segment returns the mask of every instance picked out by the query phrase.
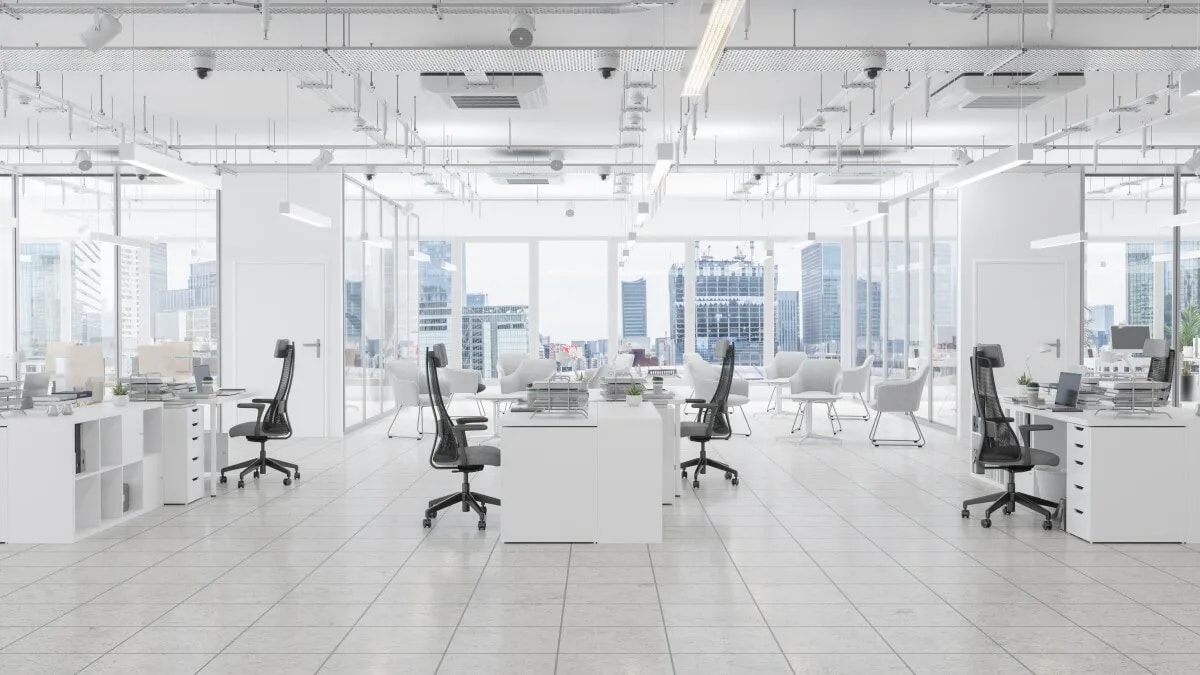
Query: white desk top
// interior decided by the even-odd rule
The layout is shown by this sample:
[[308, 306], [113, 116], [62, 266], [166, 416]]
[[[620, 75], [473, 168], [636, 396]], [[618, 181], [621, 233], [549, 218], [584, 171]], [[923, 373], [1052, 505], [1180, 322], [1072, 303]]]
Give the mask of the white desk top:
[[252, 392], [243, 392], [239, 393], [221, 395], [215, 394], [199, 398], [184, 398], [174, 399], [164, 402], [173, 407], [186, 407], [192, 405], [201, 405], [212, 406], [236, 402], [241, 402], [249, 400], [258, 396], [258, 395]]
[[842, 396], [824, 392], [819, 392], [811, 391], [792, 394], [784, 394], [783, 398], [790, 400], [816, 402], [826, 402], [839, 400]]
[[592, 401], [588, 417], [577, 414], [551, 413], [509, 412], [501, 416], [500, 426], [505, 428], [524, 427], [586, 428], [598, 426], [601, 422], [618, 424], [624, 421], [639, 420], [650, 420], [659, 421], [659, 414], [652, 405], [645, 403], [638, 406], [630, 406], [624, 402], [608, 402]]
[[1022, 413], [1045, 419], [1087, 427], [1180, 427], [1196, 425], [1200, 420], [1191, 408], [1161, 407], [1156, 410], [1167, 412], [1170, 416], [1161, 414], [1129, 413], [1120, 414], [1109, 409], [1086, 409], [1082, 412], [1058, 412], [1036, 408], [1021, 404], [1009, 403], [1008, 408], [1012, 414]]
[[75, 408], [73, 414], [52, 416], [46, 414], [45, 408], [35, 408], [26, 410], [24, 414], [14, 411], [6, 413], [0, 420], [0, 428], [15, 424], [34, 423], [61, 423], [74, 424], [82, 422], [92, 421], [121, 414], [125, 411], [135, 410], [140, 411], [162, 407], [162, 403], [157, 401], [145, 402], [129, 402], [126, 406], [118, 407], [110, 401], [106, 401], [98, 403]]
[[490, 388], [482, 392], [467, 395], [468, 398], [484, 401], [509, 401], [524, 400], [526, 397], [526, 391], [503, 393], [498, 388], [492, 389]]

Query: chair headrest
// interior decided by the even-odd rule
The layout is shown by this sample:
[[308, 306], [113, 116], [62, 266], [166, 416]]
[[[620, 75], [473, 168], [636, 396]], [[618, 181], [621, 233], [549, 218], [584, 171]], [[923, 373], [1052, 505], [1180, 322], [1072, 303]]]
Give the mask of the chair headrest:
[[716, 344], [714, 348], [714, 358], [723, 359], [727, 351], [732, 344], [729, 339], [721, 338]]
[[974, 349], [974, 356], [977, 358], [987, 358], [992, 368], [1003, 368], [1005, 364], [1002, 348], [999, 344], [977, 344]]
[[285, 339], [278, 339], [275, 344], [274, 353], [274, 358], [284, 358], [287, 354], [289, 348], [293, 345], [292, 341]]
[[441, 368], [448, 366], [448, 358], [446, 349], [444, 343], [438, 343], [429, 348], [428, 353], [434, 361], [435, 367]]

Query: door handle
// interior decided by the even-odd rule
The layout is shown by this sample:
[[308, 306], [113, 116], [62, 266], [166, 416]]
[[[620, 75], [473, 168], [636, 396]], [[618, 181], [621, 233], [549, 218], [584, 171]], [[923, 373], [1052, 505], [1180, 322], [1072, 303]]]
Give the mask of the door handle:
[[322, 342], [319, 338], [315, 342], [309, 343], [303, 343], [302, 346], [307, 347], [315, 347], [316, 351], [316, 357], [321, 359]]

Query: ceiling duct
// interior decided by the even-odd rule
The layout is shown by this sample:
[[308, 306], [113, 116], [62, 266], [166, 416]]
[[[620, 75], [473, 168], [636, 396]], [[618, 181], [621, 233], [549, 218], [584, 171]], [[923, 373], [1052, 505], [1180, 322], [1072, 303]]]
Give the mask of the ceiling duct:
[[436, 96], [449, 108], [463, 110], [490, 110], [533, 109], [546, 107], [547, 95], [544, 77], [539, 73], [504, 73], [468, 74], [460, 73], [423, 73], [420, 79], [422, 89]]
[[986, 75], [975, 73], [966, 73], [954, 78], [931, 94], [931, 107], [938, 110], [1017, 110], [1030, 108], [1067, 95], [1083, 87], [1085, 83], [1084, 75], [1075, 73], [1058, 75], [1039, 81], [1032, 81], [1028, 73]]
[[[378, 3], [337, 1], [326, 3], [272, 1], [269, 6], [271, 14], [308, 15], [359, 15], [425, 15], [441, 17], [452, 15], [509, 15], [518, 11], [527, 14], [588, 15], [639, 13], [656, 7], [673, 5], [677, 0], [629, 1], [584, 0], [580, 2], [563, 1], [499, 3], [491, 2], [394, 2]], [[260, 4], [242, 0], [180, 0], [176, 1], [150, 1], [111, 6], [108, 11], [114, 15], [183, 15], [220, 13], [249, 14], [255, 13]], [[0, 1], [0, 12], [17, 18], [28, 15], [59, 15], [92, 14], [97, 5], [74, 2], [41, 2], [26, 5], [11, 1]]]

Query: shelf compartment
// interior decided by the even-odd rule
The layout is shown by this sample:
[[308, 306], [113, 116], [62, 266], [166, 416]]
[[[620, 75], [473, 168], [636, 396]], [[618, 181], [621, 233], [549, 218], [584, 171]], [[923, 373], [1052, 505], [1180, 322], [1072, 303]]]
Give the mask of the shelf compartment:
[[90, 530], [100, 525], [101, 515], [101, 498], [102, 490], [100, 474], [90, 474], [75, 482], [75, 528], [77, 532]]
[[101, 467], [101, 450], [100, 427], [99, 421], [89, 421], [75, 425], [75, 439], [76, 449], [82, 462], [77, 468], [82, 468], [81, 474], [97, 473]]
[[118, 415], [99, 419], [99, 443], [102, 467], [121, 466], [124, 462], [122, 440], [122, 416]]
[[100, 476], [100, 517], [104, 520], [120, 517], [124, 515], [123, 504], [124, 500], [123, 479], [123, 471], [118, 468], [115, 470], [102, 472]]

